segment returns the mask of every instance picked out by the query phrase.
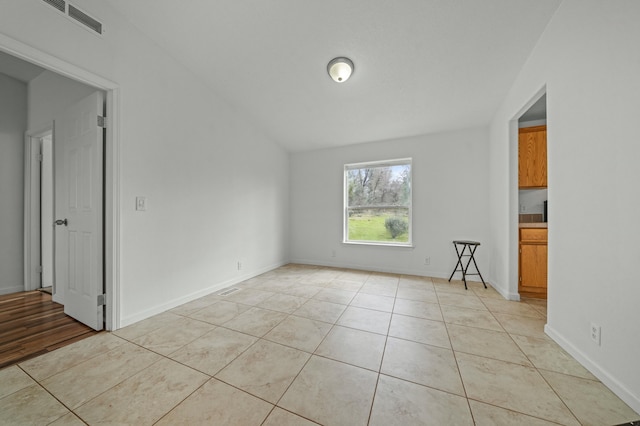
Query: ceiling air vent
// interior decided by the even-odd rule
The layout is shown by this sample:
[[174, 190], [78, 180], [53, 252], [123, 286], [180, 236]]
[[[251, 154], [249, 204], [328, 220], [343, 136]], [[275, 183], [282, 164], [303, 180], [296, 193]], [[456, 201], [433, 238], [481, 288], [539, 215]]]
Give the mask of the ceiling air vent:
[[66, 4], [67, 3], [63, 0], [42, 0], [46, 3], [60, 11], [64, 13], [66, 12], [65, 8]]
[[102, 34], [102, 23], [94, 19], [70, 4], [69, 3], [68, 15], [72, 18], [99, 34]]

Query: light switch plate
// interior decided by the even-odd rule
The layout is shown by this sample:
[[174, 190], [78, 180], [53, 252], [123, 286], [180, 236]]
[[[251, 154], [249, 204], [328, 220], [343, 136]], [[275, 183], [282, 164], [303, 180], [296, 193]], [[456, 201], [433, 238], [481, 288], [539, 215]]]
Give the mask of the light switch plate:
[[142, 196], [137, 196], [136, 199], [136, 210], [139, 211], [146, 211], [147, 207], [147, 201], [146, 197]]

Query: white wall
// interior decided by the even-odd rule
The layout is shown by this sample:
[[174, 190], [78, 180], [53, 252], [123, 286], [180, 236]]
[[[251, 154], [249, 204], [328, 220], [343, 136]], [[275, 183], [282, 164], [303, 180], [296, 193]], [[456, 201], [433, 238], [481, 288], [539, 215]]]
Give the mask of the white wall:
[[537, 126], [546, 125], [548, 120], [544, 119], [539, 119], [541, 120], [523, 121], [519, 121], [518, 123], [518, 127], [520, 128], [524, 128]]
[[47, 70], [43, 72], [28, 83], [28, 128], [32, 131], [38, 131], [45, 128], [50, 128], [54, 119], [65, 108], [74, 104], [97, 90], [94, 88]]
[[543, 214], [544, 210], [544, 201], [547, 201], [548, 197], [548, 189], [521, 189], [519, 192], [519, 204], [520, 208], [519, 212], [522, 214]]
[[0, 73], [0, 294], [6, 294], [24, 290], [23, 268], [24, 192], [24, 135], [27, 128], [27, 88], [26, 84]]
[[[5, 35], [117, 83], [120, 88], [120, 135], [121, 209], [120, 250], [121, 326], [137, 321], [217, 289], [222, 286], [286, 263], [288, 256], [288, 154], [249, 123], [241, 112], [237, 111], [139, 32], [101, 0], [77, 0], [77, 6], [104, 22], [107, 31], [103, 37], [94, 35], [63, 17], [40, 0], [24, 0], [19, 2], [1, 1], [0, 29]], [[138, 194], [148, 197], [147, 212], [135, 212], [135, 198]], [[242, 272], [236, 268], [238, 258], [244, 259]]]
[[[491, 232], [494, 237], [491, 274], [497, 285], [510, 290], [517, 289], [517, 256], [517, 188], [515, 184], [517, 177], [517, 130], [509, 126], [509, 121], [517, 117], [527, 103], [546, 85], [547, 95], [549, 212], [548, 333], [637, 411], [640, 411], [640, 368], [637, 361], [640, 350], [640, 322], [638, 316], [640, 293], [637, 277], [637, 268], [640, 251], [636, 239], [640, 234], [640, 205], [638, 194], [640, 148], [636, 123], [640, 113], [640, 59], [636, 53], [640, 36], [640, 3], [633, 0], [606, 2], [594, 0], [564, 0], [493, 120], [491, 128]], [[590, 341], [589, 328], [591, 320], [602, 327], [602, 345]]]
[[[488, 271], [489, 238], [488, 227], [488, 129], [468, 129], [459, 131], [380, 142], [361, 144], [346, 147], [291, 154], [292, 213], [291, 232], [291, 257], [294, 262], [356, 268], [448, 278], [456, 263], [455, 252], [451, 241], [455, 239], [470, 239], [482, 242], [476, 254], [481, 272]], [[349, 163], [394, 159], [412, 157], [413, 219], [414, 248], [351, 245], [342, 243], [343, 205], [343, 165]], [[423, 264], [426, 256], [431, 258], [430, 267]], [[332, 250], [336, 251], [336, 257], [332, 257]]]

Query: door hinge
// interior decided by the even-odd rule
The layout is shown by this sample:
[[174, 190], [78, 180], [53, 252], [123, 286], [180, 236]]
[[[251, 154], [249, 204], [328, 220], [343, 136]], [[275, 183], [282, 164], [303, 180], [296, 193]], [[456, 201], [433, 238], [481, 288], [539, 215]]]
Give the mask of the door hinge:
[[36, 271], [37, 273], [41, 273], [43, 272], [43, 268], [41, 265], [36, 267]]
[[97, 304], [98, 306], [102, 306], [106, 305], [106, 296], [105, 294], [101, 294], [97, 296]]
[[97, 123], [98, 127], [105, 128], [106, 128], [107, 124], [107, 118], [102, 116], [97, 116]]
[[44, 154], [40, 153], [38, 154], [37, 155], [37, 160], [41, 162], [43, 161], [43, 155]]

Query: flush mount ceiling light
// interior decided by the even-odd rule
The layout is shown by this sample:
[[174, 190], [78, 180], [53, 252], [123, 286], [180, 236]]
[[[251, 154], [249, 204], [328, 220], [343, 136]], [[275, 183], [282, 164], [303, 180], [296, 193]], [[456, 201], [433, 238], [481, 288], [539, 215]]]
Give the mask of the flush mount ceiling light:
[[349, 79], [352, 74], [354, 70], [354, 66], [353, 62], [349, 59], [345, 57], [338, 57], [331, 60], [328, 64], [327, 69], [328, 73], [332, 79], [336, 82], [340, 83], [344, 82]]

